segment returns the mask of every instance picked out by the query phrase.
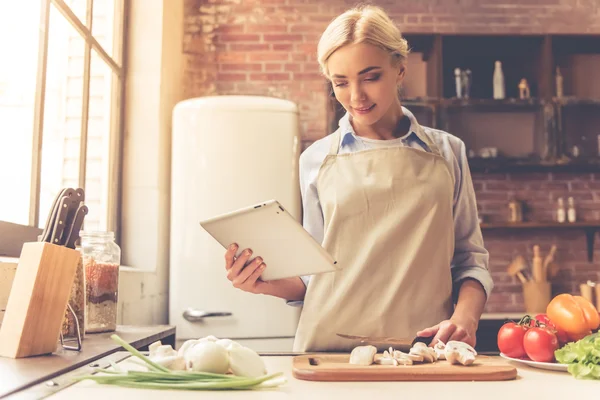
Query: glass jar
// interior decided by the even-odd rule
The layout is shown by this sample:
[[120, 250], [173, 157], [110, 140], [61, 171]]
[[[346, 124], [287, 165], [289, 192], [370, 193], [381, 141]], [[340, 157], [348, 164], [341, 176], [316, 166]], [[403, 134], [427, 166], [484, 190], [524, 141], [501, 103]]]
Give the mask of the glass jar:
[[114, 232], [81, 232], [81, 248], [85, 273], [86, 298], [85, 333], [111, 332], [116, 330], [118, 303], [118, 293], [119, 271], [121, 255], [121, 250], [114, 240]]

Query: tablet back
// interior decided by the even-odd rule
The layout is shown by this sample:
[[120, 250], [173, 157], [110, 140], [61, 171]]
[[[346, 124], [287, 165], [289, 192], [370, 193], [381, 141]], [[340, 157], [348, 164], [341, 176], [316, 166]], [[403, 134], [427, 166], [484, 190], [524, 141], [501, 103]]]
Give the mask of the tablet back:
[[260, 278], [265, 281], [291, 277], [337, 271], [337, 263], [333, 258], [275, 199], [266, 202], [200, 222], [202, 227], [226, 249], [232, 242], [239, 245], [238, 255], [246, 248], [252, 249], [253, 254], [252, 258], [258, 256], [262, 257], [267, 267]]

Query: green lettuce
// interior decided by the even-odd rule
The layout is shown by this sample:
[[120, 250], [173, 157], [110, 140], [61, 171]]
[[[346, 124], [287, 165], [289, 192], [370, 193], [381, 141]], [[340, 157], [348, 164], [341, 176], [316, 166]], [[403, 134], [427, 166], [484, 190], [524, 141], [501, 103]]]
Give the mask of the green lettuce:
[[555, 357], [558, 362], [564, 364], [568, 364], [568, 372], [578, 379], [600, 379], [600, 333], [595, 333], [584, 338], [576, 342], [569, 343], [560, 349], [555, 351]]

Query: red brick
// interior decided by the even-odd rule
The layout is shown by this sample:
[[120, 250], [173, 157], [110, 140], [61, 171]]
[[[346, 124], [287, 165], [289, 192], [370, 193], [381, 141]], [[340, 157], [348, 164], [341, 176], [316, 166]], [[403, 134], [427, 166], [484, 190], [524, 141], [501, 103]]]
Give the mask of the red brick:
[[215, 30], [216, 32], [221, 34], [240, 33], [244, 33], [245, 31], [246, 26], [244, 25], [219, 25]]
[[262, 68], [261, 64], [245, 63], [241, 64], [237, 63], [233, 64], [221, 64], [220, 67], [221, 71], [260, 71], [263, 69]]
[[219, 73], [217, 76], [217, 80], [222, 81], [230, 81], [228, 82], [235, 81], [245, 81], [246, 79], [246, 74], [240, 73]]
[[246, 61], [246, 53], [232, 52], [229, 52], [225, 53], [221, 53], [217, 55], [217, 61], [220, 62], [225, 62], [240, 63]]
[[291, 76], [287, 73], [251, 73], [249, 79], [252, 81], [282, 81], [289, 80]]
[[265, 43], [230, 43], [229, 46], [231, 51], [266, 51], [270, 50], [270, 48], [269, 44]]
[[256, 34], [249, 34], [242, 33], [238, 34], [216, 34], [219, 41], [224, 43], [237, 42], [258, 42], [260, 39], [260, 35]]
[[301, 69], [301, 64], [295, 63], [292, 64], [288, 63], [286, 65], [285, 63], [284, 69], [285, 71], [294, 72], [299, 72]]
[[323, 77], [318, 73], [302, 73], [294, 72], [294, 79], [304, 80], [308, 81], [320, 79]]
[[298, 53], [292, 53], [291, 56], [291, 60], [296, 62], [300, 62], [308, 60], [306, 54]]
[[292, 51], [294, 46], [293, 44], [281, 43], [273, 43], [272, 45], [271, 43], [271, 48], [275, 51]]
[[289, 57], [289, 53], [253, 53], [249, 54], [249, 61], [288, 61]]
[[302, 43], [300, 44], [296, 44], [296, 50], [306, 53], [316, 53], [317, 49], [317, 43]]
[[279, 63], [266, 63], [265, 66], [265, 71], [282, 71], [283, 67], [283, 64]]
[[256, 25], [247, 25], [247, 31], [254, 33], [284, 33], [288, 31], [287, 25], [265, 24], [260, 24]]
[[320, 26], [315, 24], [292, 24], [290, 28], [290, 32], [295, 33], [308, 33], [321, 32], [325, 29], [320, 29]]
[[303, 37], [303, 35], [299, 34], [265, 34], [263, 35], [265, 43], [266, 42], [295, 42], [302, 41]]

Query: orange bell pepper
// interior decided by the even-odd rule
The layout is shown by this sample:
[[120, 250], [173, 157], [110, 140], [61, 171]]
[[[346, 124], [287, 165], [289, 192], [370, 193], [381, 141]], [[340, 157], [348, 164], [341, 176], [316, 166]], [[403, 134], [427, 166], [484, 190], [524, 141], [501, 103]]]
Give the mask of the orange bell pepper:
[[557, 328], [565, 331], [571, 340], [578, 340], [592, 333], [593, 330], [597, 329], [600, 324], [600, 315], [592, 303], [580, 296], [573, 296], [569, 294], [560, 294], [553, 298], [547, 307], [547, 314], [549, 319], [555, 324]]

